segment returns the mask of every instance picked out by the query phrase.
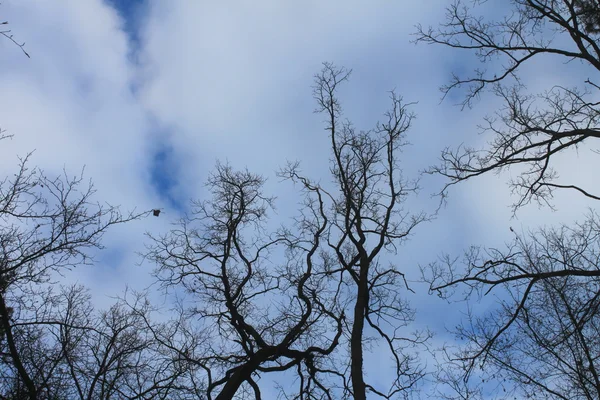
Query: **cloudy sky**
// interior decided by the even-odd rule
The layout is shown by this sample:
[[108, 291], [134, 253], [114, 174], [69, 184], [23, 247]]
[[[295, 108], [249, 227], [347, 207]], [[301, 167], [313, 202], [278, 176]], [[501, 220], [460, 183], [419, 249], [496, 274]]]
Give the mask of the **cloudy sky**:
[[[268, 190], [279, 198], [280, 213], [292, 212], [297, 203], [290, 186], [280, 183], [273, 172], [288, 160], [300, 160], [309, 176], [326, 179], [329, 148], [321, 117], [313, 113], [311, 82], [325, 60], [353, 70], [351, 80], [339, 93], [347, 116], [358, 128], [370, 129], [388, 107], [388, 90], [395, 89], [405, 100], [418, 102], [413, 108], [418, 117], [409, 136], [412, 145], [405, 150], [403, 164], [407, 175], [415, 177], [424, 168], [435, 163], [442, 148], [463, 143], [479, 145], [486, 140], [477, 134], [476, 124], [498, 104], [491, 96], [484, 96], [473, 110], [459, 110], [459, 92], [442, 101], [438, 87], [447, 82], [452, 72], [467, 72], [474, 67], [472, 58], [463, 53], [411, 42], [416, 24], [435, 25], [443, 18], [445, 1], [320, 1], [288, 2], [273, 0], [231, 2], [116, 0], [5, 0], [0, 7], [0, 20], [7, 20], [17, 40], [26, 42], [29, 59], [7, 40], [0, 40], [0, 127], [15, 137], [0, 144], [0, 172], [7, 175], [16, 168], [17, 156], [35, 150], [31, 161], [52, 176], [65, 168], [75, 174], [85, 165], [85, 175], [93, 179], [99, 200], [121, 205], [124, 210], [162, 208], [161, 218], [150, 218], [112, 229], [105, 238], [106, 249], [99, 253], [96, 267], [77, 269], [66, 278], [91, 286], [96, 303], [106, 305], [127, 286], [141, 289], [149, 284], [152, 266], [141, 262], [136, 252], [143, 250], [144, 232], [161, 233], [188, 208], [189, 200], [205, 197], [204, 181], [217, 160], [226, 161], [236, 168], [246, 167], [269, 178]], [[410, 242], [401, 250], [397, 260], [412, 279], [418, 279], [418, 266], [432, 262], [442, 251], [457, 254], [469, 244], [500, 246], [510, 237], [509, 225], [519, 231], [580, 216], [585, 208], [581, 198], [557, 197], [558, 212], [527, 207], [511, 220], [509, 189], [504, 185], [510, 175], [486, 177], [454, 188], [447, 204], [436, 220], [419, 228]], [[418, 311], [417, 325], [431, 325], [444, 338], [443, 325], [454, 326], [455, 320], [435, 318], [448, 313], [447, 305], [426, 293], [426, 288], [416, 283], [412, 300]], [[564, 64], [534, 64], [522, 72], [526, 83], [535, 91], [571, 79]], [[441, 180], [424, 176], [420, 196], [413, 204], [433, 210], [437, 203], [429, 196], [440, 188]], [[591, 158], [589, 153], [564, 157], [565, 175], [578, 173]], [[597, 174], [580, 178], [597, 180]]]

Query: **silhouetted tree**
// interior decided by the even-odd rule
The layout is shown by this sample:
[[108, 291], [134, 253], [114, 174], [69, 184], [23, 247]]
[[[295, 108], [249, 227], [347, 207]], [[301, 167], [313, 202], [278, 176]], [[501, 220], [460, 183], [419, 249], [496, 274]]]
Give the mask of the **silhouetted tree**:
[[[279, 387], [285, 398], [346, 398], [365, 399], [368, 392], [387, 398], [407, 396], [425, 373], [413, 349], [428, 339], [428, 332], [413, 333], [405, 331], [414, 315], [403, 295], [403, 287], [407, 288], [402, 271], [392, 265], [384, 267], [380, 256], [395, 249], [426, 216], [404, 210], [401, 205], [416, 189], [416, 182], [407, 182], [400, 174], [397, 157], [413, 117], [399, 98], [392, 93], [392, 106], [384, 122], [367, 132], [357, 132], [349, 122], [343, 122], [340, 104], [336, 96], [337, 86], [348, 78], [348, 71], [326, 64], [316, 78], [314, 92], [319, 112], [326, 113], [331, 153], [332, 187], [325, 187], [302, 175], [299, 163], [290, 163], [277, 174], [300, 187], [303, 204], [293, 224], [270, 232], [267, 228], [267, 214], [274, 200], [262, 191], [264, 178], [246, 171], [235, 171], [227, 165], [218, 165], [207, 183], [212, 199], [193, 203], [193, 211], [165, 236], [153, 237], [146, 256], [157, 264], [157, 277], [165, 290], [186, 293], [176, 307], [178, 317], [166, 323], [148, 327], [159, 341], [197, 369], [197, 376], [188, 386], [198, 392], [206, 391], [208, 399], [261, 398], [259, 379], [266, 374], [285, 372], [295, 375], [295, 386]], [[384, 389], [376, 387], [365, 380], [363, 359], [365, 343], [380, 339], [393, 361], [392, 382]]]
[[308, 189], [316, 198], [315, 214], [299, 216], [294, 234], [286, 230], [268, 233], [266, 223], [273, 199], [263, 194], [264, 178], [246, 171], [235, 171], [227, 165], [218, 165], [206, 184], [213, 197], [205, 202], [195, 202], [192, 214], [180, 220], [175, 229], [160, 237], [150, 236], [153, 241], [146, 256], [158, 264], [156, 275], [166, 290], [183, 290], [190, 296], [175, 310], [179, 317], [165, 324], [148, 326], [159, 342], [196, 368], [197, 373], [190, 381], [193, 390], [212, 399], [229, 399], [246, 394], [256, 398], [261, 397], [257, 381], [262, 375], [290, 370], [308, 371], [308, 378], [300, 383], [300, 397], [313, 396], [316, 390], [327, 397], [329, 389], [321, 384], [318, 376], [320, 360], [335, 349], [342, 333], [343, 312], [339, 312], [333, 296], [328, 294], [322, 281], [327, 279], [318, 250], [328, 224], [319, 191]]
[[[38, 289], [22, 296], [19, 307], [23, 316], [12, 323], [12, 330], [21, 361], [35, 385], [37, 398], [59, 399], [166, 398], [174, 391], [177, 383], [186, 372], [184, 366], [164, 351], [151, 333], [145, 329], [150, 312], [148, 303], [138, 303], [135, 310], [123, 303], [117, 303], [107, 310], [100, 312], [94, 309], [86, 290], [80, 286], [49, 288], [43, 293]], [[0, 366], [0, 387], [5, 398], [31, 398], [31, 393], [16, 370], [12, 358], [5, 358]]]
[[[315, 78], [314, 93], [318, 106], [316, 111], [325, 115], [331, 150], [331, 172], [334, 184], [326, 193], [330, 205], [328, 215], [327, 245], [333, 254], [329, 274], [338, 274], [346, 290], [343, 302], [351, 317], [346, 337], [349, 345], [348, 367], [350, 374], [350, 382], [344, 381], [344, 388], [355, 399], [365, 399], [369, 392], [385, 398], [407, 396], [424, 374], [421, 364], [412, 349], [425, 342], [429, 336], [428, 332], [409, 333], [406, 328], [413, 319], [413, 312], [403, 294], [402, 288], [409, 290], [402, 271], [395, 264], [381, 265], [385, 262], [379, 258], [384, 254], [395, 254], [398, 245], [406, 239], [416, 226], [427, 219], [426, 213], [407, 211], [404, 203], [417, 189], [417, 182], [410, 182], [403, 177], [399, 164], [399, 154], [406, 141], [405, 136], [414, 117], [400, 97], [391, 92], [391, 109], [385, 113], [385, 120], [369, 131], [359, 131], [348, 120], [344, 120], [341, 104], [337, 96], [339, 85], [348, 79], [350, 71], [327, 63]], [[387, 388], [376, 387], [365, 379], [363, 360], [365, 343], [378, 339], [383, 341], [393, 361], [393, 380]], [[297, 174], [292, 168], [287, 174], [293, 178]]]
[[[76, 293], [58, 295], [52, 288], [56, 278], [68, 270], [77, 266], [88, 265], [93, 261], [88, 254], [92, 248], [101, 248], [101, 238], [110, 226], [133, 220], [149, 213], [123, 215], [116, 207], [100, 205], [92, 202], [93, 188], [91, 184], [84, 186], [82, 177], [68, 178], [65, 173], [64, 177], [49, 178], [38, 168], [28, 169], [27, 158], [22, 159], [17, 173], [0, 181], [0, 352], [3, 356], [0, 360], [0, 390], [11, 388], [11, 392], [0, 393], [9, 398], [13, 396], [31, 398], [60, 396], [61, 388], [68, 384], [60, 367], [66, 354], [59, 344], [63, 342], [66, 347], [76, 344], [64, 342], [59, 333], [71, 325], [60, 320], [66, 318], [80, 306], [85, 309], [76, 311], [83, 315], [90, 306], [82, 299], [76, 308], [69, 299], [80, 298]], [[93, 330], [94, 326], [81, 323], [78, 329]]]
[[[132, 302], [119, 302], [106, 311], [95, 310], [85, 289], [80, 286], [62, 287], [57, 283], [67, 270], [92, 263], [90, 250], [102, 248], [101, 239], [109, 227], [149, 215], [152, 211], [122, 214], [117, 207], [95, 203], [92, 198], [95, 192], [91, 183], [85, 184], [82, 176], [71, 178], [66, 175], [49, 178], [41, 169], [28, 167], [29, 155], [20, 161], [18, 172], [0, 181], [0, 399], [39, 399], [180, 398], [172, 394], [178, 382], [187, 372], [187, 366], [173, 359], [146, 329], [152, 310], [139, 296]], [[14, 43], [28, 56], [23, 43], [16, 42], [9, 30], [0, 30], [0, 34]], [[10, 137], [0, 130], [0, 140]]]
[[[597, 308], [597, 281], [600, 274], [597, 258], [597, 218], [591, 215], [583, 224], [557, 229], [544, 229], [525, 237], [517, 235], [514, 242], [506, 251], [472, 248], [460, 264], [448, 257], [424, 271], [432, 290], [444, 295], [460, 286], [467, 288], [467, 297], [473, 299], [473, 291], [480, 294], [496, 293], [500, 308], [483, 318], [470, 314], [468, 322], [457, 329], [458, 337], [468, 342], [456, 352], [447, 353], [455, 368], [442, 366], [439, 377], [449, 391], [443, 392], [448, 398], [485, 398], [498, 391], [540, 398], [598, 398], [596, 327], [598, 323]], [[469, 77], [454, 76], [450, 84], [442, 88], [445, 94], [460, 87], [467, 87], [463, 106], [471, 106], [476, 98], [488, 89], [503, 100], [505, 106], [487, 120], [482, 133], [490, 138], [482, 149], [463, 147], [443, 150], [441, 164], [428, 171], [448, 177], [449, 181], [440, 194], [445, 195], [449, 186], [474, 177], [510, 168], [516, 175], [510, 186], [519, 197], [513, 206], [514, 211], [532, 201], [551, 206], [553, 190], [569, 189], [595, 200], [600, 199], [593, 189], [574, 182], [561, 182], [554, 162], [557, 154], [576, 151], [600, 137], [598, 104], [596, 99], [600, 86], [592, 79], [581, 78], [581, 85], [571, 87], [553, 86], [541, 94], [530, 94], [519, 78], [521, 67], [544, 56], [546, 61], [581, 63], [592, 72], [600, 72], [600, 44], [598, 34], [598, 5], [597, 1], [563, 0], [513, 0], [505, 4], [508, 12], [495, 18], [479, 12], [486, 2], [454, 1], [448, 9], [446, 22], [438, 29], [418, 27], [417, 41], [443, 45], [472, 52], [484, 66]]]
[[[600, 381], [598, 373], [600, 366], [600, 284], [597, 278], [600, 272], [599, 255], [600, 227], [597, 216], [592, 215], [585, 223], [570, 227], [564, 225], [559, 228], [538, 230], [524, 237], [517, 236], [506, 250], [469, 249], [461, 263], [448, 260], [445, 264], [435, 266], [431, 277], [433, 289], [444, 296], [458, 284], [466, 285], [465, 297], [471, 298], [504, 289], [497, 297], [497, 303], [487, 315], [481, 316], [469, 313], [467, 321], [457, 327], [456, 334], [461, 341], [467, 341], [467, 345], [454, 354], [446, 353], [450, 365], [443, 365], [441, 380], [455, 389], [456, 396], [447, 396], [452, 399], [465, 398], [467, 393], [474, 398], [486, 398], [484, 394], [493, 387], [509, 394], [530, 398], [574, 399], [594, 399], [600, 397]], [[466, 274], [459, 265], [468, 265]], [[474, 374], [476, 378], [466, 382]]]
[[482, 132], [490, 138], [487, 146], [481, 149], [462, 147], [455, 150], [447, 149], [442, 153], [442, 164], [429, 171], [451, 178], [442, 193], [451, 185], [482, 174], [520, 165], [518, 176], [510, 183], [519, 197], [514, 209], [533, 200], [547, 205], [554, 189], [572, 189], [592, 199], [600, 199], [592, 190], [568, 183], [557, 182], [558, 175], [552, 162], [556, 154], [575, 150], [582, 145], [600, 137], [598, 105], [594, 98], [599, 89], [598, 83], [582, 77], [582, 85], [570, 88], [555, 86], [540, 94], [530, 94], [518, 78], [520, 67], [543, 56], [552, 57], [558, 62], [576, 61], [595, 71], [600, 71], [600, 43], [597, 34], [589, 31], [587, 20], [597, 15], [592, 11], [598, 7], [593, 1], [563, 0], [511, 0], [508, 14], [494, 21], [478, 14], [479, 2], [467, 2], [458, 0], [448, 8], [447, 21], [438, 29], [418, 27], [417, 41], [444, 45], [474, 53], [484, 66], [469, 77], [454, 76], [450, 84], [442, 88], [444, 93], [463, 86], [467, 89], [463, 106], [470, 105], [487, 87], [506, 103], [495, 117], [488, 117]]

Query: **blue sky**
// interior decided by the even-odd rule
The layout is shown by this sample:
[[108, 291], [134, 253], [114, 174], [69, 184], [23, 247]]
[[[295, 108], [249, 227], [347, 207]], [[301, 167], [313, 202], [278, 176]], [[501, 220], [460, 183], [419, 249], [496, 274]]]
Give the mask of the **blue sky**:
[[[9, 21], [17, 40], [26, 42], [30, 60], [5, 41], [0, 41], [0, 52], [3, 68], [0, 78], [0, 124], [16, 137], [0, 147], [0, 172], [9, 174], [16, 164], [15, 154], [23, 155], [35, 148], [33, 162], [50, 173], [66, 169], [78, 171], [86, 164], [86, 175], [94, 180], [100, 200], [140, 210], [162, 208], [164, 215], [114, 229], [106, 237], [107, 252], [99, 254], [99, 264], [93, 268], [75, 270], [66, 278], [89, 285], [99, 306], [109, 304], [126, 286], [142, 288], [150, 284], [153, 266], [141, 263], [135, 252], [143, 250], [144, 232], [163, 233], [186, 209], [189, 199], [201, 199], [206, 195], [203, 183], [216, 160], [227, 161], [236, 168], [246, 167], [269, 178], [267, 189], [277, 196], [280, 217], [292, 215], [298, 202], [293, 189], [280, 183], [273, 173], [288, 160], [301, 160], [305, 173], [318, 179], [328, 180], [328, 147], [321, 116], [313, 114], [312, 78], [325, 60], [354, 70], [350, 81], [339, 94], [347, 116], [361, 129], [370, 129], [388, 107], [388, 91], [394, 89], [408, 101], [418, 102], [413, 109], [417, 115], [402, 162], [407, 176], [416, 177], [420, 170], [436, 162], [442, 148], [463, 143], [478, 145], [486, 139], [478, 135], [476, 125], [498, 105], [491, 96], [484, 96], [474, 109], [462, 111], [454, 105], [459, 99], [451, 96], [442, 103], [438, 87], [447, 82], [452, 73], [472, 70], [472, 58], [448, 49], [410, 43], [415, 24], [434, 25], [442, 19], [446, 2], [334, 1], [285, 2], [273, 0], [237, 3], [196, 1], [70, 0], [46, 2], [7, 0], [0, 5], [1, 19]], [[436, 220], [419, 228], [394, 261], [403, 266], [411, 280], [419, 279], [418, 266], [434, 261], [443, 251], [458, 254], [470, 244], [500, 246], [510, 238], [509, 225], [519, 230], [579, 217], [585, 203], [558, 196], [557, 204], [571, 204], [552, 214], [528, 206], [511, 220], [511, 196], [505, 184], [509, 174], [481, 179], [456, 187]], [[460, 310], [426, 294], [426, 287], [414, 282], [415, 293], [410, 300], [418, 309], [417, 326], [429, 326], [438, 331], [437, 344], [447, 339], [442, 326], [453, 326]], [[533, 65], [522, 76], [533, 89], [559, 80], [568, 82], [564, 65]], [[429, 196], [440, 188], [440, 178], [423, 177], [421, 195], [408, 205], [433, 210], [438, 203]], [[592, 161], [582, 153], [578, 166]], [[567, 168], [566, 173], [579, 174], [578, 168]], [[565, 157], [564, 165], [577, 165]]]
[[116, 10], [124, 22], [123, 27], [124, 32], [129, 36], [129, 40], [132, 42], [132, 52], [135, 52], [136, 48], [139, 47], [139, 29], [141, 20], [148, 5], [146, 0], [106, 0], [106, 4]]

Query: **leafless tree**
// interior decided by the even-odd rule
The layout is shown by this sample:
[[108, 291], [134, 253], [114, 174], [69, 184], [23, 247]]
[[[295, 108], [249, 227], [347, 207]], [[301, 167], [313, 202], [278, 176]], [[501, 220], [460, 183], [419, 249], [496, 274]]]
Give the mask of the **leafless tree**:
[[298, 370], [300, 378], [299, 398], [323, 397], [332, 398], [330, 391], [319, 379], [321, 361], [335, 349], [342, 333], [343, 314], [322, 283], [327, 278], [325, 274], [316, 274], [324, 268], [318, 250], [328, 223], [319, 191], [308, 189], [316, 205], [312, 214], [304, 214], [296, 220], [297, 231], [280, 230], [270, 234], [267, 229], [268, 212], [274, 199], [263, 194], [264, 178], [246, 171], [234, 171], [230, 166], [218, 164], [207, 185], [213, 197], [209, 201], [195, 202], [192, 214], [180, 220], [175, 229], [160, 237], [153, 237], [146, 256], [157, 263], [157, 277], [165, 290], [182, 290], [186, 294], [175, 310], [178, 316], [175, 320], [156, 326], [149, 322], [148, 327], [163, 346], [174, 352], [196, 370], [197, 374], [189, 377], [193, 390], [204, 393], [209, 399], [231, 399], [236, 396], [262, 398], [258, 381], [264, 374]]
[[[173, 398], [170, 394], [176, 390], [179, 381], [186, 371], [171, 355], [165, 352], [150, 332], [145, 329], [151, 311], [147, 302], [136, 304], [135, 310], [123, 303], [117, 303], [106, 311], [100, 312], [94, 309], [87, 291], [81, 286], [60, 287], [48, 287], [44, 293], [37, 288], [18, 297], [20, 317], [13, 322], [12, 329], [22, 363], [30, 373], [31, 380], [36, 384], [36, 398], [59, 399], [110, 399]], [[0, 365], [2, 396], [6, 398], [32, 398], [16, 368], [8, 350], [3, 348], [4, 359]]]
[[[411, 333], [407, 331], [413, 316], [402, 289], [407, 287], [402, 271], [393, 265], [384, 267], [379, 255], [392, 252], [427, 216], [402, 209], [404, 200], [417, 189], [415, 182], [407, 182], [400, 174], [397, 157], [413, 117], [399, 98], [392, 93], [392, 108], [386, 115], [386, 120], [371, 131], [359, 132], [342, 119], [341, 106], [336, 96], [337, 86], [348, 78], [348, 71], [326, 64], [316, 78], [314, 92], [319, 112], [326, 113], [332, 154], [331, 172], [335, 182], [330, 189], [303, 175], [299, 163], [291, 162], [277, 174], [300, 187], [303, 204], [292, 225], [268, 231], [267, 214], [274, 201], [261, 190], [265, 179], [247, 171], [235, 171], [226, 165], [218, 165], [207, 184], [213, 198], [204, 202], [195, 202], [191, 216], [183, 218], [166, 236], [154, 237], [146, 255], [157, 264], [157, 276], [164, 289], [184, 292], [176, 308], [178, 319], [150, 328], [158, 340], [197, 368], [197, 379], [191, 383], [199, 392], [204, 387], [209, 399], [261, 398], [259, 379], [268, 373], [286, 372], [297, 383], [292, 387], [281, 387], [281, 395], [287, 398], [346, 398], [365, 399], [368, 392], [387, 398], [407, 396], [425, 374], [413, 350], [428, 338], [428, 332]], [[364, 380], [363, 354], [378, 339], [390, 352], [393, 379], [388, 388], [377, 388]]]
[[[2, 396], [34, 399], [47, 396], [64, 383], [57, 373], [57, 369], [66, 353], [58, 346], [61, 332], [69, 326], [68, 322], [59, 323], [57, 312], [71, 313], [70, 299], [77, 296], [78, 290], [69, 295], [57, 295], [52, 287], [64, 272], [74, 267], [91, 264], [90, 249], [101, 248], [101, 237], [110, 226], [133, 220], [149, 213], [130, 214], [124, 215], [115, 207], [91, 202], [94, 190], [91, 184], [85, 185], [81, 176], [70, 178], [65, 175], [50, 179], [38, 168], [29, 169], [27, 157], [21, 160], [17, 173], [0, 181], [0, 324], [2, 360], [0, 364], [1, 388], [15, 387], [19, 394], [5, 392]], [[80, 313], [85, 313], [86, 302], [82, 301]]]
[[[331, 172], [334, 186], [328, 190], [321, 188], [330, 204], [328, 212], [327, 243], [332, 259], [328, 275], [338, 275], [346, 290], [345, 306], [350, 316], [346, 332], [349, 348], [349, 362], [350, 382], [344, 382], [346, 390], [355, 399], [365, 399], [369, 392], [384, 398], [407, 396], [424, 375], [413, 348], [424, 343], [429, 336], [427, 332], [408, 333], [408, 327], [413, 319], [413, 313], [405, 296], [409, 289], [401, 269], [392, 264], [384, 265], [383, 254], [395, 254], [397, 248], [427, 216], [422, 212], [413, 212], [405, 208], [405, 201], [417, 191], [417, 182], [410, 182], [403, 177], [399, 165], [399, 152], [406, 143], [405, 136], [414, 117], [404, 102], [395, 93], [391, 93], [392, 108], [386, 112], [384, 121], [367, 131], [359, 131], [348, 121], [343, 119], [342, 107], [337, 96], [339, 85], [348, 79], [350, 71], [325, 62], [322, 72], [315, 76], [314, 94], [318, 107], [316, 111], [325, 115], [331, 151]], [[381, 340], [388, 350], [394, 366], [390, 386], [385, 388], [375, 387], [365, 379], [363, 356], [372, 340]], [[290, 178], [297, 179], [296, 169], [292, 168], [287, 170]]]
[[[518, 175], [510, 184], [518, 198], [513, 207], [514, 212], [531, 201], [550, 206], [554, 189], [569, 189], [595, 200], [600, 199], [590, 188], [568, 182], [561, 182], [555, 163], [556, 155], [594, 145], [594, 139], [600, 137], [599, 116], [597, 97], [600, 86], [593, 79], [582, 77], [580, 84], [573, 87], [554, 86], [540, 94], [530, 94], [520, 78], [521, 67], [543, 57], [546, 61], [569, 62], [573, 69], [582, 65], [591, 73], [600, 71], [599, 3], [591, 0], [514, 0], [504, 3], [506, 15], [495, 9], [494, 16], [486, 15], [485, 7], [493, 2], [453, 1], [447, 11], [447, 21], [438, 29], [418, 27], [417, 41], [443, 45], [473, 53], [483, 65], [469, 77], [454, 76], [450, 84], [442, 88], [444, 93], [463, 87], [467, 88], [463, 106], [470, 106], [487, 89], [501, 98], [505, 105], [492, 117], [487, 118], [482, 132], [491, 138], [483, 149], [464, 147], [443, 150], [442, 163], [428, 171], [450, 178], [440, 194], [445, 195], [449, 186], [474, 177], [511, 168]], [[515, 241], [506, 251], [472, 248], [461, 263], [447, 257], [424, 271], [432, 289], [443, 295], [461, 286], [467, 288], [467, 296], [496, 293], [499, 309], [484, 317], [469, 313], [468, 322], [458, 328], [457, 335], [468, 343], [456, 353], [447, 353], [455, 368], [443, 367], [440, 376], [449, 391], [448, 398], [484, 398], [492, 393], [517, 393], [523, 396], [547, 398], [598, 398], [595, 328], [599, 322], [596, 312], [597, 283], [600, 273], [597, 260], [597, 218], [591, 215], [584, 223], [558, 229], [543, 229], [526, 237], [515, 234]], [[485, 381], [473, 386], [475, 370]]]
[[597, 95], [600, 87], [593, 79], [582, 77], [581, 84], [574, 87], [553, 86], [541, 94], [528, 93], [519, 76], [520, 68], [545, 56], [546, 62], [570, 62], [575, 72], [578, 63], [588, 68], [590, 74], [600, 71], [600, 51], [598, 18], [600, 6], [593, 0], [511, 0], [507, 13], [495, 19], [483, 16], [479, 11], [487, 2], [455, 0], [447, 10], [447, 21], [438, 29], [418, 27], [417, 41], [433, 44], [440, 44], [473, 53], [483, 65], [469, 77], [454, 76], [450, 84], [442, 88], [444, 93], [466, 86], [466, 94], [462, 106], [469, 106], [488, 88], [503, 99], [505, 105], [495, 116], [487, 118], [483, 130], [490, 138], [487, 147], [480, 149], [464, 147], [443, 150], [441, 164], [428, 172], [441, 174], [451, 179], [441, 194], [451, 185], [491, 171], [497, 171], [517, 165], [522, 167], [510, 185], [519, 196], [514, 209], [534, 200], [548, 205], [554, 189], [572, 189], [592, 199], [600, 198], [592, 189], [560, 181], [553, 162], [556, 154], [571, 151], [600, 137]]
[[[80, 286], [58, 286], [66, 270], [93, 263], [90, 250], [102, 248], [101, 239], [109, 227], [149, 215], [152, 211], [122, 214], [117, 207], [93, 202], [94, 189], [91, 183], [86, 184], [81, 176], [48, 178], [40, 168], [29, 168], [29, 155], [20, 161], [17, 173], [0, 181], [0, 399], [151, 399], [179, 398], [178, 382], [188, 373], [187, 366], [171, 356], [146, 328], [152, 310], [142, 297], [136, 297], [134, 302], [119, 302], [105, 312], [95, 310], [86, 289]], [[0, 34], [14, 43], [28, 56], [23, 43], [16, 42], [9, 30], [0, 30]], [[0, 140], [10, 137], [0, 130]]]
[[[445, 366], [443, 381], [455, 388], [455, 395], [447, 398], [485, 398], [484, 393], [496, 389], [526, 398], [571, 399], [594, 399], [600, 397], [600, 381], [598, 373], [600, 366], [600, 307], [599, 255], [600, 226], [597, 215], [591, 215], [585, 223], [570, 227], [564, 225], [554, 229], [542, 229], [525, 237], [517, 236], [505, 251], [472, 248], [460, 264], [469, 266], [468, 273], [464, 275], [456, 263], [450, 261], [443, 267], [434, 268], [432, 287], [443, 296], [459, 282], [467, 286], [466, 297], [487, 294], [501, 287], [494, 310], [483, 317], [470, 313], [467, 322], [457, 328], [457, 338], [468, 343], [456, 354], [448, 354], [453, 366]], [[467, 382], [471, 375], [478, 377]]]

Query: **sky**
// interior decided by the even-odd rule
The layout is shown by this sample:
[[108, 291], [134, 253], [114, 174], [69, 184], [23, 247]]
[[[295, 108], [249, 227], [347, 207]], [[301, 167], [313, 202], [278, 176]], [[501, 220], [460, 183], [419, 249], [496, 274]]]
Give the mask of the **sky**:
[[[275, 171], [289, 160], [300, 160], [306, 174], [317, 179], [327, 179], [329, 149], [322, 116], [313, 113], [315, 104], [310, 93], [314, 75], [326, 60], [353, 70], [350, 81], [339, 92], [346, 116], [362, 129], [372, 128], [388, 107], [388, 92], [393, 89], [412, 103], [417, 117], [408, 138], [412, 145], [404, 150], [402, 164], [407, 177], [417, 177], [420, 170], [436, 163], [443, 148], [464, 143], [476, 146], [486, 142], [477, 132], [477, 124], [499, 104], [488, 94], [471, 109], [461, 110], [459, 93], [442, 100], [438, 88], [450, 79], [451, 73], [473, 70], [473, 58], [446, 48], [412, 44], [416, 24], [435, 25], [443, 19], [445, 1], [409, 2], [372, 0], [282, 2], [274, 0], [227, 2], [147, 0], [63, 0], [55, 2], [36, 0], [5, 0], [0, 7], [0, 20], [7, 20], [17, 41], [26, 42], [27, 58], [7, 40], [0, 40], [0, 127], [15, 136], [0, 145], [0, 173], [8, 174], [15, 170], [18, 158], [33, 150], [32, 162], [51, 175], [63, 170], [78, 172], [85, 166], [85, 176], [93, 179], [99, 199], [129, 210], [162, 209], [161, 218], [149, 218], [113, 228], [107, 233], [95, 267], [72, 270], [65, 278], [90, 287], [96, 304], [106, 306], [127, 287], [141, 290], [151, 284], [153, 266], [138, 257], [146, 241], [143, 232], [162, 233], [189, 208], [189, 200], [206, 198], [204, 182], [217, 160], [267, 176], [267, 191], [277, 196], [281, 215], [292, 214], [299, 202], [291, 186], [276, 179]], [[556, 213], [527, 206], [514, 218], [509, 207], [513, 200], [506, 184], [511, 174], [492, 175], [453, 187], [447, 204], [435, 220], [418, 228], [409, 242], [400, 249], [397, 260], [411, 281], [419, 280], [419, 265], [426, 265], [445, 252], [457, 255], [470, 244], [500, 247], [511, 238], [509, 225], [519, 231], [582, 217], [587, 203], [559, 193]], [[418, 311], [415, 326], [431, 326], [439, 344], [448, 338], [443, 328], [455, 326], [460, 310], [428, 294], [425, 285], [412, 282], [415, 294], [409, 299]], [[533, 90], [571, 79], [565, 64], [538, 63], [523, 71], [524, 82]], [[597, 174], [583, 173], [593, 158], [589, 151], [563, 157], [564, 175], [597, 182]], [[441, 188], [442, 179], [425, 176], [413, 205], [433, 212], [438, 201], [430, 196]]]

